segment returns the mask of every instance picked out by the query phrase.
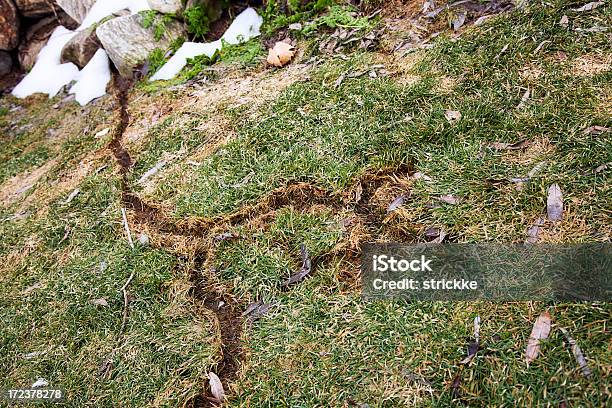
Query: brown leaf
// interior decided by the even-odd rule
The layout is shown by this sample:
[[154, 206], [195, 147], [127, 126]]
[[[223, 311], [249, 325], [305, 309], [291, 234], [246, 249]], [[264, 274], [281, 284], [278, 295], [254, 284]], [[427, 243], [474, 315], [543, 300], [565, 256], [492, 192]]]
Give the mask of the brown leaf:
[[356, 203], [359, 203], [361, 201], [363, 190], [361, 183], [359, 183], [356, 187], [355, 191], [355, 195], [354, 199]]
[[242, 315], [244, 317], [251, 321], [254, 321], [262, 317], [269, 312], [270, 308], [271, 308], [272, 304], [268, 303], [264, 303], [262, 299], [258, 301], [250, 304]]
[[529, 99], [531, 95], [531, 90], [529, 89], [527, 89], [523, 95], [519, 104], [517, 107], [517, 109], [519, 109], [523, 108]]
[[461, 379], [460, 374], [457, 374], [454, 378], [451, 385], [452, 395], [455, 399], [461, 398], [461, 393], [460, 389], [461, 385]]
[[572, 352], [581, 370], [584, 377], [589, 378], [592, 373], [582, 352], [582, 351], [574, 339], [570, 336], [568, 331], [562, 327], [561, 330], [565, 337], [571, 347]]
[[532, 329], [528, 342], [526, 349], [526, 360], [527, 364], [528, 364], [536, 359], [539, 353], [540, 349], [540, 341], [548, 338], [550, 332], [551, 326], [551, 317], [548, 311], [545, 311], [537, 318]]
[[404, 195], [400, 195], [391, 202], [387, 208], [387, 213], [393, 212], [394, 211], [403, 205], [407, 197]]
[[444, 195], [439, 197], [438, 196], [438, 200], [447, 204], [454, 205], [458, 204], [460, 201], [460, 199], [452, 195]]
[[447, 110], [446, 110], [444, 114], [445, 117], [449, 123], [453, 124], [461, 119], [462, 115], [459, 111]]
[[293, 284], [301, 282], [304, 278], [310, 274], [312, 267], [312, 265], [309, 254], [305, 245], [301, 245], [302, 266], [299, 271], [292, 275], [288, 280], [283, 283], [282, 287], [287, 287]]
[[212, 394], [217, 401], [221, 403], [225, 400], [225, 394], [223, 386], [218, 376], [214, 372], [209, 372], [208, 374], [211, 391]]
[[474, 329], [474, 341], [470, 341], [468, 344], [468, 353], [467, 357], [460, 362], [460, 364], [467, 364], [472, 361], [476, 354], [479, 348], [480, 334], [480, 316], [476, 316], [473, 323]]
[[100, 299], [95, 299], [91, 301], [92, 304], [98, 306], [108, 307], [109, 306], [108, 301], [104, 298], [98, 298]]
[[555, 183], [549, 187], [548, 191], [547, 206], [547, 213], [549, 221], [558, 221], [562, 219], [563, 213], [563, 195], [558, 184]]
[[289, 63], [295, 54], [295, 48], [291, 45], [284, 42], [277, 42], [274, 47], [269, 50], [267, 61], [270, 64], [279, 67], [281, 67]]
[[605, 170], [609, 167], [611, 163], [606, 163], [597, 167], [594, 171], [596, 174], [601, 172]]
[[541, 230], [541, 227], [544, 223], [544, 219], [540, 216], [533, 225], [528, 229], [527, 234], [527, 238], [525, 242], [530, 244], [537, 243], [539, 240], [539, 234]]
[[583, 130], [583, 134], [586, 135], [593, 134], [598, 135], [612, 130], [611, 128], [604, 127], [604, 126], [595, 125], [586, 128]]
[[578, 8], [572, 10], [576, 12], [584, 12], [593, 10], [604, 4], [604, 2], [602, 1], [594, 1], [596, 2], [591, 2], [584, 5]]

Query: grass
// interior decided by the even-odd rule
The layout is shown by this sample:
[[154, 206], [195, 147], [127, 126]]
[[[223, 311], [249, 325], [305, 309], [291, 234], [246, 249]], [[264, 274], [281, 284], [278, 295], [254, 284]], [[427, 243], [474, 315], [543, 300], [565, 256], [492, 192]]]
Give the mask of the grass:
[[[52, 159], [57, 163], [17, 201], [0, 208], [0, 388], [31, 385], [40, 376], [68, 391], [65, 406], [184, 406], [207, 390], [207, 371], [219, 372], [222, 351], [216, 314], [198, 296], [194, 276], [220, 288], [239, 312], [258, 299], [273, 304], [270, 313], [252, 324], [244, 321], [240, 340], [243, 353], [237, 373], [226, 388], [229, 406], [609, 406], [612, 357], [609, 346], [610, 303], [362, 302], [353, 249], [353, 238], [425, 242], [424, 231], [432, 225], [446, 230], [449, 242], [524, 242], [527, 228], [546, 211], [546, 190], [553, 182], [561, 185], [567, 209], [562, 224], [544, 226], [540, 239], [545, 242], [609, 242], [609, 171], [593, 172], [612, 160], [610, 133], [584, 134], [589, 125], [612, 127], [607, 99], [612, 93], [611, 68], [595, 68], [612, 50], [607, 33], [575, 33], [556, 24], [567, 13], [574, 27], [612, 24], [609, 4], [582, 15], [569, 10], [577, 5], [560, 0], [489, 20], [483, 27], [467, 30], [458, 40], [442, 36], [432, 49], [403, 56], [372, 52], [350, 54], [348, 60], [329, 58], [302, 74], [294, 66], [262, 72], [257, 62], [263, 52], [259, 41], [224, 50], [226, 58], [257, 72], [213, 80], [213, 85], [196, 93], [158, 90], [150, 96], [143, 89], [132, 91], [130, 128], [142, 127], [142, 116], [152, 104], [171, 104], [137, 141], [125, 142], [135, 163], [127, 177], [128, 187], [176, 221], [194, 221], [193, 217], [224, 217], [246, 206], [255, 206], [274, 190], [293, 184], [314, 186], [326, 199], [302, 198], [253, 208], [244, 220], [231, 223], [221, 219], [215, 230], [201, 231], [203, 238], [172, 236], [138, 220], [128, 211], [132, 232], [149, 234], [152, 244], [131, 249], [126, 242], [121, 221], [121, 182], [113, 158], [103, 149], [111, 135], [99, 139], [93, 136], [111, 124], [110, 99], [81, 110], [74, 106], [50, 109], [58, 101], [1, 99], [0, 190], [10, 178], [28, 173]], [[368, 197], [370, 222], [358, 207], [334, 203], [334, 197], [353, 197], [359, 180], [365, 187], [367, 178], [382, 168], [404, 164], [432, 178], [419, 180], [401, 174], [384, 179]], [[524, 362], [524, 349], [536, 316], [546, 308], [554, 318], [551, 335], [529, 368]], [[312, 276], [289, 290], [281, 285], [300, 268], [300, 245], [306, 245], [315, 264]], [[594, 375], [582, 377], [559, 328], [566, 328], [583, 349]], [[480, 315], [482, 347], [472, 363], [460, 365], [472, 334], [472, 320]], [[134, 271], [135, 277], [128, 290], [133, 297], [122, 333], [124, 305], [120, 288]], [[523, 150], [503, 151], [491, 147], [494, 142], [514, 143], [526, 139], [532, 143]], [[411, 190], [406, 205], [386, 216], [386, 207], [399, 194]], [[162, 159], [169, 163], [143, 187], [136, 182]], [[542, 161], [541, 172], [518, 188], [512, 177], [523, 177]], [[383, 63], [389, 75], [349, 75]], [[457, 205], [433, 205], [439, 195], [453, 194], [462, 200]], [[86, 175], [69, 184], [73, 171], [90, 160], [94, 163]], [[204, 264], [194, 266], [193, 251], [209, 248]], [[444, 118], [448, 109], [463, 115], [455, 124]], [[216, 242], [215, 233], [236, 234], [237, 238]], [[220, 99], [214, 81], [228, 85]], [[276, 92], [262, 102], [251, 94]], [[80, 191], [69, 203], [64, 202], [74, 187]], [[519, 106], [526, 89], [531, 97]], [[109, 306], [92, 304], [103, 297]]]

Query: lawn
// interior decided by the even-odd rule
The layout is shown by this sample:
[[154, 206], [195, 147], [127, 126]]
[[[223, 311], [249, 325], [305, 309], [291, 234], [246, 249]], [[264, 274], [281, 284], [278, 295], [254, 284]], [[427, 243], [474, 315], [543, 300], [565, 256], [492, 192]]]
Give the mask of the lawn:
[[[279, 70], [264, 66], [261, 43], [249, 43], [247, 63], [234, 54], [192, 77], [166, 84], [137, 84], [129, 91], [127, 130], [121, 132], [121, 106], [111, 94], [82, 109], [72, 102], [53, 108], [63, 97], [0, 98], [0, 318], [0, 389], [29, 386], [40, 377], [67, 392], [63, 406], [211, 406], [208, 373], [218, 373], [226, 391], [228, 407], [565, 406], [609, 406], [611, 397], [612, 356], [609, 303], [515, 302], [366, 302], [361, 299], [360, 245], [367, 242], [423, 243], [433, 227], [445, 233], [446, 243], [525, 243], [528, 229], [546, 214], [547, 188], [556, 182], [564, 193], [564, 220], [540, 226], [539, 243], [609, 242], [611, 233], [612, 93], [612, 7], [609, 2], [588, 12], [572, 11], [584, 3], [556, 0], [490, 17], [482, 25], [465, 27], [458, 38], [446, 29], [425, 48], [394, 52], [385, 15], [358, 21], [364, 34], [372, 30], [382, 37], [375, 49], [353, 48], [329, 55], [318, 47], [333, 31], [322, 24], [316, 36], [306, 33], [298, 38], [300, 54], [292, 64]], [[545, 309], [552, 315], [552, 330], [537, 359], [527, 366], [524, 351], [535, 320]], [[560, 328], [566, 329], [583, 350], [593, 374], [584, 378]], [[287, 288], [283, 283], [302, 266], [301, 247], [307, 248], [313, 269], [305, 281]], [[472, 361], [463, 365], [476, 316], [481, 316], [480, 349]], [[130, 156], [132, 166], [122, 168], [108, 145], [114, 141]], [[244, 311], [258, 300], [270, 307], [256, 319]], [[401, 207], [389, 213], [387, 207], [400, 195], [408, 197]], [[121, 210], [125, 209], [134, 246], [129, 245]], [[278, 29], [275, 20], [262, 42]], [[453, 203], [440, 203], [441, 196], [453, 196]], [[567, 28], [559, 23], [565, 14], [570, 20]]]

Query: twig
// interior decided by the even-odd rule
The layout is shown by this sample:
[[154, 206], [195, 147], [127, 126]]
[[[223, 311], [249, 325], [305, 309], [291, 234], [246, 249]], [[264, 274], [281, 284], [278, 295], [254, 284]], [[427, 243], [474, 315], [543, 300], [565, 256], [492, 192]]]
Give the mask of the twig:
[[130, 231], [127, 219], [125, 207], [121, 209], [124, 226], [127, 234], [129, 244], [132, 249], [134, 249], [134, 244], [132, 238], [131, 231]]
[[124, 301], [124, 305], [123, 316], [120, 330], [119, 335], [123, 334], [127, 320], [129, 312], [129, 302], [127, 290], [126, 290], [128, 286], [131, 282], [134, 276], [133, 272], [120, 290], [123, 294]]

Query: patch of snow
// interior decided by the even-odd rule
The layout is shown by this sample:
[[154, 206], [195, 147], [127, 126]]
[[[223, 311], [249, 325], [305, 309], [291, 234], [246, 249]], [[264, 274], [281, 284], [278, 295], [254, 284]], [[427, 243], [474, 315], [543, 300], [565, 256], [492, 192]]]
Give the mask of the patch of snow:
[[161, 80], [168, 80], [173, 78], [184, 68], [189, 58], [193, 58], [197, 56], [204, 55], [212, 57], [216, 51], [221, 49], [224, 41], [230, 44], [238, 44], [260, 35], [260, 29], [264, 19], [252, 8], [247, 8], [237, 17], [219, 40], [208, 43], [199, 43], [187, 42], [183, 44], [161, 69], [150, 78], [150, 81]]
[[21, 99], [38, 92], [48, 94], [50, 98], [56, 95], [61, 89], [64, 86], [71, 82], [77, 75], [79, 71], [77, 66], [72, 63], [61, 64], [60, 60], [62, 49], [67, 42], [76, 34], [62, 26], [60, 26], [55, 29], [46, 45], [42, 48], [32, 69], [17, 86], [13, 89], [12, 94]]
[[231, 44], [238, 44], [249, 40], [260, 35], [260, 29], [263, 22], [263, 18], [257, 14], [257, 12], [252, 8], [248, 8], [237, 16], [230, 26], [223, 35], [221, 39]]
[[112, 14], [125, 9], [129, 9], [132, 14], [133, 14], [146, 10], [150, 10], [147, 0], [98, 0], [91, 8], [87, 14], [78, 30], [82, 30], [89, 27], [93, 24], [97, 23]]
[[[70, 93], [74, 93], [77, 100], [81, 105], [85, 105], [94, 99], [106, 95], [106, 86], [110, 80], [110, 63], [105, 50], [99, 49], [91, 60], [80, 72], [77, 66], [71, 63], [61, 64], [61, 52], [66, 43], [74, 37], [75, 33], [60, 25], [55, 30], [47, 43], [40, 52], [33, 68], [11, 93], [18, 98], [25, 98], [36, 93], [43, 93], [48, 94], [50, 98], [54, 97], [62, 88], [74, 80], [79, 81], [70, 89]], [[150, 10], [147, 0], [98, 0], [90, 10], [77, 31], [81, 31], [100, 21], [110, 15], [121, 10], [128, 9], [132, 14], [146, 10]]]
[[174, 78], [184, 67], [187, 63], [188, 59], [193, 58], [197, 56], [204, 55], [211, 57], [222, 47], [222, 42], [218, 39], [217, 41], [208, 43], [203, 43], [185, 42], [169, 60], [151, 78], [150, 81], [161, 80], [168, 80]]
[[92, 100], [100, 97], [106, 95], [106, 87], [111, 78], [109, 59], [106, 52], [102, 49], [98, 49], [97, 51], [89, 62], [78, 75], [76, 84], [71, 87], [69, 93], [74, 94], [76, 101], [83, 106]]

